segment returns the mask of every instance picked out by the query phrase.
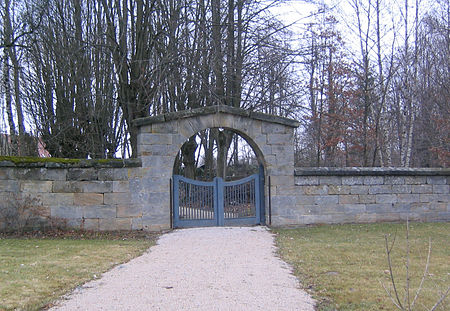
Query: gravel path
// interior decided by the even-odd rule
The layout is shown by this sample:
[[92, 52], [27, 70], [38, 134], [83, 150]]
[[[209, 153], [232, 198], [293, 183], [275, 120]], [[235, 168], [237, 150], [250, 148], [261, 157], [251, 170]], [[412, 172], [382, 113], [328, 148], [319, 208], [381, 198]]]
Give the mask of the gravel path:
[[214, 227], [177, 230], [161, 236], [156, 245], [143, 255], [106, 273], [99, 279], [88, 283], [74, 292], [52, 310], [209, 310], [313, 310], [314, 301], [303, 291], [299, 289], [297, 280], [291, 273], [290, 267], [276, 256], [273, 235], [264, 227], [244, 227], [240, 228]]

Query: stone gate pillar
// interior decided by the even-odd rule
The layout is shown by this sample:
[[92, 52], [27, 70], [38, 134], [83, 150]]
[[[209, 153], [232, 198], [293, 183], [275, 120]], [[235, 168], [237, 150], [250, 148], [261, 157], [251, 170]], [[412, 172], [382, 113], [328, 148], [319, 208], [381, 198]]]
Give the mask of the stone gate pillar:
[[[142, 225], [145, 230], [162, 230], [170, 228], [170, 182], [173, 172], [173, 168], [176, 156], [183, 144], [192, 136], [198, 132], [210, 128], [224, 128], [233, 130], [242, 136], [251, 146], [264, 168], [266, 178], [265, 189], [265, 207], [266, 223], [268, 223], [268, 207], [270, 199], [273, 225], [294, 224], [297, 219], [291, 219], [290, 212], [296, 203], [293, 191], [294, 183], [294, 148], [293, 144], [294, 130], [298, 125], [297, 121], [289, 119], [227, 106], [212, 106], [138, 119], [134, 121], [138, 129], [138, 156], [142, 162], [142, 169], [137, 171], [135, 176], [131, 176], [130, 180], [133, 184], [132, 202], [142, 208]], [[269, 199], [268, 176], [271, 182], [271, 197]]]

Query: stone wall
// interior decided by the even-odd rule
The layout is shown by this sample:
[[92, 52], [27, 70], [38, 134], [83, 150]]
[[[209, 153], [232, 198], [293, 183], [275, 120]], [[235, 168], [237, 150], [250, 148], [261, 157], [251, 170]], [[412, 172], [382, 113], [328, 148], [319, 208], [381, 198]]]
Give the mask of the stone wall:
[[295, 185], [290, 187], [290, 191], [295, 195], [294, 201], [285, 203], [284, 208], [279, 208], [272, 211], [272, 223], [277, 226], [290, 225], [301, 225], [325, 223], [358, 223], [375, 222], [412, 220], [421, 221], [450, 221], [450, 196], [449, 192], [450, 182], [450, 169], [409, 169], [375, 168], [296, 168], [295, 173]]
[[[28, 199], [27, 205], [39, 206], [42, 214], [39, 220], [39, 225], [47, 225], [50, 219], [64, 220], [69, 227], [93, 230], [121, 230], [142, 229], [142, 207], [131, 203], [131, 197], [139, 177], [135, 178], [138, 174], [141, 165], [140, 160], [103, 162], [95, 161], [84, 161], [74, 164], [47, 162], [49, 163], [24, 163], [16, 164], [8, 161], [0, 162], [0, 228], [5, 227], [5, 210], [16, 203], [18, 199]], [[34, 226], [38, 225], [35, 220]]]
[[[160, 168], [141, 167], [141, 160], [127, 160], [123, 162], [102, 163], [87, 161], [77, 164], [44, 163], [16, 164], [9, 162], [0, 162], [0, 229], [4, 229], [3, 212], [13, 197], [29, 198], [33, 204], [40, 206], [43, 212], [40, 225], [51, 218], [64, 219], [69, 227], [93, 230], [137, 230], [142, 229], [152, 231], [166, 230], [170, 225], [160, 221], [170, 218], [170, 210], [166, 203], [170, 194], [159, 195], [154, 193], [155, 186], [165, 192], [169, 188], [169, 184], [164, 182], [167, 176], [152, 179], [148, 179], [149, 172]], [[271, 220], [273, 226], [298, 226], [311, 224], [358, 223], [413, 220], [422, 221], [450, 221], [450, 169], [335, 168], [296, 168], [291, 182], [282, 180], [276, 175], [271, 175]], [[269, 201], [266, 196], [266, 216], [268, 216]]]

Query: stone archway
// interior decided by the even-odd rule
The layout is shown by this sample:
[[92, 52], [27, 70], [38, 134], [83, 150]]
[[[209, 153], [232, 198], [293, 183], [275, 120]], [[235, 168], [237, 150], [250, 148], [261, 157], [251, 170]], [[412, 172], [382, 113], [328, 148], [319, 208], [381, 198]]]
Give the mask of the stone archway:
[[[227, 128], [235, 131], [244, 137], [254, 150], [257, 156], [263, 163], [265, 175], [271, 177], [271, 204], [275, 215], [280, 215], [281, 209], [291, 208], [295, 203], [295, 198], [289, 190], [294, 186], [294, 161], [293, 138], [294, 129], [299, 125], [297, 121], [289, 119], [227, 106], [212, 106], [138, 119], [134, 121], [138, 129], [138, 156], [142, 162], [142, 169], [137, 172], [138, 176], [130, 176], [136, 190], [131, 196], [132, 203], [142, 210], [142, 227], [146, 230], [162, 230], [170, 228], [170, 189], [169, 185], [172, 174], [174, 160], [183, 143], [199, 131], [209, 128]], [[269, 191], [267, 182], [264, 191], [267, 197]], [[278, 222], [275, 217], [274, 222]]]

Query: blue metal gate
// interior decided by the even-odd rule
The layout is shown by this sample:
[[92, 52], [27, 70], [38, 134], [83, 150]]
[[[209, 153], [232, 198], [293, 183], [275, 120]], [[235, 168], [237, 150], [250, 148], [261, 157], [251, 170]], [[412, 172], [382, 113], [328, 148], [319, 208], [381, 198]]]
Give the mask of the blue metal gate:
[[228, 182], [224, 182], [222, 178], [216, 178], [211, 182], [205, 182], [193, 180], [178, 175], [174, 175], [173, 182], [173, 224], [175, 228], [188, 227], [213, 226], [236, 225], [252, 225], [261, 223], [261, 193], [260, 189], [262, 184], [259, 174], [255, 174], [240, 180]]

